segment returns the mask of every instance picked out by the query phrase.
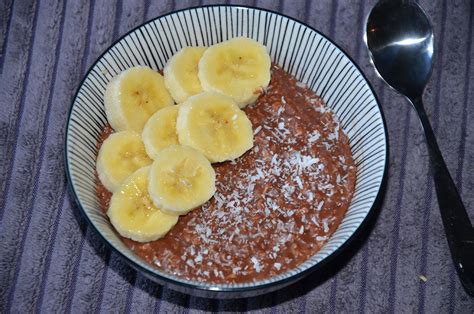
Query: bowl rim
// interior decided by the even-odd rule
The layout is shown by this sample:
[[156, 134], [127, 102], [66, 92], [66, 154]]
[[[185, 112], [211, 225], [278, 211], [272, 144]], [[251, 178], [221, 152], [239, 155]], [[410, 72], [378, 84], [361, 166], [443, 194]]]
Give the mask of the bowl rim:
[[[259, 7], [243, 5], [221, 4], [213, 4], [209, 5], [200, 5], [171, 11], [144, 22], [128, 31], [110, 44], [96, 59], [90, 66], [82, 78], [72, 99], [70, 107], [68, 112], [66, 128], [64, 138], [64, 153], [67, 182], [67, 188], [74, 201], [87, 222], [93, 229], [104, 241], [108, 247], [135, 269], [141, 271], [148, 277], [156, 277], [159, 281], [172, 286], [176, 285], [186, 289], [197, 290], [203, 292], [216, 292], [229, 293], [250, 292], [268, 289], [276, 286], [281, 287], [288, 285], [297, 281], [322, 268], [332, 261], [338, 256], [360, 236], [362, 232], [369, 224], [376, 213], [376, 209], [380, 207], [386, 191], [388, 177], [389, 157], [389, 144], [388, 131], [383, 109], [373, 87], [360, 67], [347, 52], [334, 41], [324, 34], [308, 24], [297, 19], [279, 12]], [[206, 8], [214, 8], [217, 7], [257, 10], [281, 16], [300, 24], [317, 33], [332, 44], [341, 51], [344, 55], [359, 72], [373, 95], [381, 117], [385, 141], [385, 160], [382, 178], [374, 201], [363, 220], [353, 233], [334, 251], [317, 263], [289, 277], [275, 281], [243, 287], [222, 287], [216, 286], [206, 287], [196, 284], [184, 282], [163, 276], [157, 273], [150, 271], [134, 261], [115, 247], [99, 230], [97, 226], [92, 222], [82, 205], [72, 183], [72, 178], [69, 167], [68, 148], [68, 142], [70, 123], [73, 108], [78, 95], [83, 85], [93, 69], [102, 58], [119, 42], [140, 28], [161, 18], [181, 12], [189, 11]]]

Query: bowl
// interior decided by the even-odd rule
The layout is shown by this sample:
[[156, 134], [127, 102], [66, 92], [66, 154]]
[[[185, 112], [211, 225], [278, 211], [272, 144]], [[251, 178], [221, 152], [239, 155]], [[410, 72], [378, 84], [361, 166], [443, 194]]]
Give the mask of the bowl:
[[[204, 6], [177, 11], [161, 16], [134, 29], [122, 37], [103, 53], [89, 70], [81, 83], [75, 96], [68, 116], [65, 151], [67, 175], [72, 195], [91, 226], [99, 233], [106, 243], [133, 267], [156, 282], [178, 291], [203, 297], [233, 298], [253, 296], [273, 291], [295, 282], [329, 262], [357, 236], [381, 197], [387, 171], [388, 143], [387, 132], [382, 111], [373, 90], [357, 65], [331, 40], [311, 27], [289, 17], [273, 12], [257, 8], [238, 6]], [[108, 81], [123, 70], [136, 65], [147, 65], [156, 70], [162, 69], [169, 58], [182, 47], [201, 45], [208, 46], [236, 36], [245, 36], [255, 39], [268, 47], [272, 60], [320, 95], [337, 116], [350, 141], [350, 145], [357, 169], [357, 178], [354, 196], [342, 222], [323, 248], [298, 267], [280, 275], [256, 282], [237, 284], [216, 284], [186, 280], [159, 270], [146, 263], [124, 245], [100, 208], [95, 189], [95, 168], [96, 144], [100, 133], [107, 120], [104, 111], [103, 94]]]

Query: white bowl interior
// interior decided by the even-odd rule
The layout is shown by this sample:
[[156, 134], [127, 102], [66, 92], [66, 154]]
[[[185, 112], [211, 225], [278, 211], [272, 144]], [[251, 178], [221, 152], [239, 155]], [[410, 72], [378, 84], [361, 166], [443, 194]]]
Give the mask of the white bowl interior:
[[[67, 165], [73, 191], [90, 221], [108, 242], [135, 263], [151, 272], [172, 280], [211, 289], [221, 289], [253, 287], [286, 279], [317, 264], [341, 247], [357, 229], [369, 213], [380, 190], [386, 164], [387, 149], [385, 129], [382, 114], [370, 86], [353, 62], [333, 43], [311, 28], [292, 19], [267, 11], [249, 8], [222, 6], [213, 6], [180, 11], [156, 19], [132, 31], [104, 53], [87, 75], [74, 100], [67, 131]], [[341, 224], [325, 246], [313, 256], [297, 268], [280, 275], [258, 282], [239, 284], [210, 284], [185, 280], [155, 269], [139, 258], [121, 242], [99, 206], [95, 191], [94, 174], [97, 139], [106, 121], [102, 97], [107, 83], [113, 76], [130, 67], [138, 65], [147, 65], [157, 70], [163, 68], [167, 60], [183, 46], [211, 45], [236, 36], [246, 36], [257, 40], [267, 46], [273, 61], [307, 85], [325, 100], [326, 104], [336, 113], [342, 126], [349, 137], [352, 151], [357, 167], [357, 182], [352, 202]]]

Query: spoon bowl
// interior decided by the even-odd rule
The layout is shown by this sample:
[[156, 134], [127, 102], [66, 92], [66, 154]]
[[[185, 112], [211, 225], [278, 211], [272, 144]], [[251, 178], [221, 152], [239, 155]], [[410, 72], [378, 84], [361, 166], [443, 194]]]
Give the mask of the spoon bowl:
[[[433, 31], [427, 16], [417, 4], [412, 2], [381, 1], [372, 10], [367, 23], [367, 44], [375, 66], [381, 77], [392, 87], [401, 93], [411, 98], [422, 94], [424, 88], [428, 82], [431, 75], [433, 60], [434, 43], [433, 36]], [[388, 16], [385, 12], [391, 12]]]
[[438, 202], [445, 231], [452, 258], [460, 280], [465, 290], [469, 295], [474, 296], [474, 231], [460, 196], [446, 166], [424, 108], [422, 100], [423, 91], [431, 75], [433, 61], [434, 43], [433, 30], [427, 17], [419, 5], [412, 1], [400, 0], [380, 0], [373, 9], [368, 17], [365, 37], [371, 58], [378, 73], [390, 86], [408, 98], [416, 110], [425, 133], [427, 142]]

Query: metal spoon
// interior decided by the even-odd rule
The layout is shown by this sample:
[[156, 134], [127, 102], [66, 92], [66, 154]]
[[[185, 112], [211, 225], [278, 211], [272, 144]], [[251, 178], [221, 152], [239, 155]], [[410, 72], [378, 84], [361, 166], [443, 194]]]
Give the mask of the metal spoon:
[[366, 28], [366, 42], [373, 62], [380, 76], [393, 88], [408, 98], [417, 112], [426, 136], [439, 206], [449, 246], [456, 270], [464, 288], [469, 295], [474, 296], [474, 230], [457, 190], [443, 159], [422, 103], [422, 95], [425, 87], [431, 75], [434, 49], [433, 30], [427, 17], [419, 5], [411, 1], [405, 1], [381, 0], [372, 10], [368, 18]]

